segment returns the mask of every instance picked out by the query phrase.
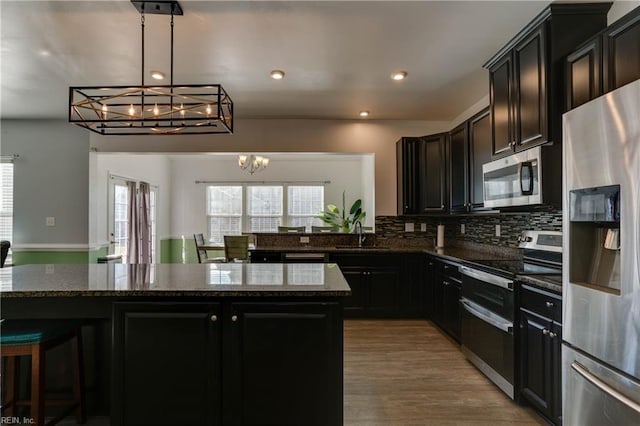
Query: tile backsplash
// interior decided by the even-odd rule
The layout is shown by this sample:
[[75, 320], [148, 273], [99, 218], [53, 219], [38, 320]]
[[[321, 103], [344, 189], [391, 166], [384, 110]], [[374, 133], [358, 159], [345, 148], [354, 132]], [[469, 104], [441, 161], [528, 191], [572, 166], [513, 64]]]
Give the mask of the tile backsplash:
[[[433, 245], [438, 224], [445, 224], [445, 241], [455, 241], [506, 246], [514, 248], [518, 246], [517, 238], [523, 230], [545, 230], [562, 231], [562, 210], [545, 210], [544, 211], [509, 213], [430, 217], [412, 217], [376, 216], [376, 238], [378, 242], [393, 239], [404, 239], [409, 244], [422, 243]], [[414, 223], [414, 232], [405, 232], [405, 223]], [[496, 225], [500, 225], [500, 236], [496, 236]], [[426, 224], [426, 230], [421, 232], [421, 224]], [[461, 224], [464, 224], [465, 232], [461, 233]]]

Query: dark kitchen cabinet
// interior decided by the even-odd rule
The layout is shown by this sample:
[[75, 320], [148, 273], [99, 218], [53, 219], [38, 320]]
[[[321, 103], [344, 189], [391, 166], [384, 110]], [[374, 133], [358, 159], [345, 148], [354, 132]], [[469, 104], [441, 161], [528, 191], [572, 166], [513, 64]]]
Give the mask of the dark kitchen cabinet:
[[519, 343], [520, 397], [556, 425], [562, 424], [561, 377], [561, 343], [562, 339], [561, 308], [562, 302], [560, 296], [549, 292], [526, 285], [522, 285], [520, 292], [519, 327]]
[[[222, 310], [220, 304], [180, 303], [116, 303], [114, 310], [114, 383], [112, 387], [112, 409], [111, 420], [114, 425], [211, 425], [222, 424], [221, 403], [221, 349], [222, 331], [221, 324]], [[149, 386], [157, 380], [157, 386]]]
[[224, 424], [254, 425], [259, 424], [291, 424], [336, 425], [342, 424], [342, 335], [338, 304], [305, 303], [297, 302], [287, 303], [237, 302], [230, 304], [227, 317], [232, 319], [226, 323], [226, 352], [225, 409]]
[[429, 258], [428, 271], [431, 275], [431, 279], [428, 283], [431, 287], [432, 300], [431, 301], [431, 319], [439, 326], [456, 340], [460, 341], [461, 330], [460, 311], [459, 303], [461, 288], [461, 278], [458, 268], [458, 264], [443, 261], [433, 258]]
[[136, 425], [297, 424], [342, 425], [342, 339], [342, 316], [339, 303], [288, 301], [279, 300], [274, 302], [242, 302], [226, 301], [221, 303], [157, 302], [117, 302], [114, 308], [114, 382], [112, 394], [112, 425]]
[[483, 176], [482, 168], [483, 164], [490, 162], [492, 157], [492, 139], [490, 115], [490, 109], [488, 107], [474, 116], [469, 120], [469, 192], [468, 206], [470, 211], [480, 210], [484, 210], [484, 199]]
[[566, 105], [564, 85], [564, 62], [566, 55], [583, 42], [606, 26], [606, 14], [611, 4], [567, 4], [553, 3], [546, 8], [484, 65], [489, 70], [492, 141], [492, 153], [495, 158], [538, 145], [553, 142], [561, 142], [562, 128], [562, 115]]
[[567, 109], [572, 109], [601, 95], [640, 78], [640, 7], [638, 7], [580, 46], [567, 56], [566, 63], [567, 85]]
[[468, 132], [468, 122], [464, 123], [452, 130], [449, 134], [449, 198], [450, 202], [449, 211], [453, 213], [458, 212], [466, 212], [468, 208], [469, 182], [468, 178], [469, 162], [469, 156], [468, 149], [469, 145]]
[[638, 7], [610, 26], [604, 31], [602, 43], [603, 47], [603, 88], [605, 93], [616, 89], [640, 78], [640, 7]]
[[338, 264], [352, 291], [352, 295], [344, 300], [344, 313], [345, 317], [362, 318], [382, 318], [386, 317], [403, 318], [415, 318], [420, 317], [423, 310], [422, 304], [424, 255], [420, 254], [374, 253], [367, 254], [345, 253], [332, 253], [330, 260]]
[[396, 145], [397, 177], [397, 209], [398, 215], [420, 214], [446, 211], [446, 176], [445, 149], [446, 137], [445, 133], [415, 138], [402, 138]]
[[449, 198], [450, 202], [449, 211], [453, 213], [465, 213], [484, 209], [483, 180], [482, 165], [492, 160], [492, 143], [489, 108], [486, 108], [450, 132], [449, 139]]

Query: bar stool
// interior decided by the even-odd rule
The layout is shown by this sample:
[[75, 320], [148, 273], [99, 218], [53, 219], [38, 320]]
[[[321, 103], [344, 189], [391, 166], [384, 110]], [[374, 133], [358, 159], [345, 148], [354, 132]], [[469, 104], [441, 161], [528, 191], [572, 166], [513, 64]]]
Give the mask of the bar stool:
[[[84, 379], [81, 332], [81, 322], [69, 320], [3, 320], [0, 324], [0, 338], [2, 361], [6, 361], [6, 400], [3, 404], [3, 416], [14, 416], [16, 406], [30, 406], [30, 418], [35, 426], [44, 426], [45, 412], [45, 405], [65, 406], [65, 410], [46, 424], [54, 425], [75, 410], [76, 423], [84, 423], [86, 419], [84, 395]], [[45, 383], [46, 351], [61, 344], [71, 341], [73, 384], [73, 398], [66, 400], [45, 400]], [[31, 400], [19, 400], [17, 372], [17, 359], [21, 356], [31, 356]]]

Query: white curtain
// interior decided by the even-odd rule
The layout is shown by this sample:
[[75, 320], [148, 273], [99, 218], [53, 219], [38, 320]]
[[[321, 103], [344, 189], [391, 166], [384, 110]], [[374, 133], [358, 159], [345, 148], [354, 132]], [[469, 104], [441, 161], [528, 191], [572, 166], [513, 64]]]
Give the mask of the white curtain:
[[151, 230], [150, 207], [150, 184], [141, 181], [138, 188], [136, 188], [136, 182], [131, 181], [127, 181], [128, 193], [128, 234], [127, 263], [134, 264], [148, 264], [152, 263], [151, 252]]

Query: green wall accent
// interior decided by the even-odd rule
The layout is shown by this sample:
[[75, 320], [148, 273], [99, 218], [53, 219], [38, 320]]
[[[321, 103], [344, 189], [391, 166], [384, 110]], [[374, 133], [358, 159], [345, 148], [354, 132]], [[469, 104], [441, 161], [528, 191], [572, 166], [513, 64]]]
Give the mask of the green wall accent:
[[100, 257], [108, 255], [108, 247], [103, 247], [97, 250], [91, 251], [88, 254], [88, 259], [89, 263], [97, 263], [97, 259]]
[[[198, 261], [193, 238], [186, 238], [182, 239], [171, 239], [161, 240], [161, 263], [198, 263]], [[224, 256], [224, 250], [218, 251], [208, 251], [209, 257], [213, 257]]]
[[13, 265], [34, 264], [68, 264], [89, 263], [90, 252], [72, 251], [74, 252], [56, 251], [22, 251], [13, 253]]

